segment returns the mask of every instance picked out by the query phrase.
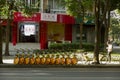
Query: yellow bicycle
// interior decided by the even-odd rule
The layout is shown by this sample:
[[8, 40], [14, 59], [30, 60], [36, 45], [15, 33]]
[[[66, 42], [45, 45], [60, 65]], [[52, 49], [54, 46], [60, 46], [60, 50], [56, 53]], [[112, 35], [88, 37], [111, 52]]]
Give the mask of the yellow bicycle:
[[108, 55], [102, 52], [102, 53], [99, 54], [99, 58], [100, 64], [106, 64], [110, 62], [109, 57]]

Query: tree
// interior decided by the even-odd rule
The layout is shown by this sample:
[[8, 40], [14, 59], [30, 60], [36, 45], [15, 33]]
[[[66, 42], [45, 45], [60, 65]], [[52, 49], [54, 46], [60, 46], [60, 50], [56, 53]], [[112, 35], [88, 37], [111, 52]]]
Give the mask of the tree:
[[[100, 2], [101, 4], [100, 0], [94, 0], [96, 1], [90, 0], [75, 0], [77, 1], [71, 0], [66, 0], [67, 2], [68, 12], [75, 16], [80, 17], [78, 18], [82, 18], [82, 22], [79, 24], [83, 24], [85, 12], [89, 11], [90, 13], [90, 9], [92, 11], [94, 6], [95, 10], [95, 13], [94, 11], [95, 17], [95, 45], [94, 54], [93, 63], [98, 64], [99, 64], [99, 54], [100, 40], [100, 32], [101, 28], [100, 17], [101, 16], [100, 12], [101, 8], [100, 7]], [[80, 27], [80, 32], [82, 32], [82, 27]], [[80, 40], [80, 46], [82, 42]], [[80, 37], [82, 37], [81, 35]]]
[[95, 15], [96, 15], [95, 19], [96, 23], [95, 21], [96, 25], [96, 28], [95, 26], [96, 30], [95, 29], [96, 33], [96, 37], [95, 35], [96, 41], [95, 42], [94, 57], [94, 61], [93, 59], [94, 62], [92, 63], [99, 64], [99, 57], [100, 43], [101, 45], [100, 39], [102, 38], [99, 37], [101, 33], [102, 28], [101, 30], [102, 26], [105, 30], [104, 45], [104, 50], [106, 50], [106, 43], [108, 39], [108, 31], [110, 24], [110, 0], [95, 0]]
[[93, 63], [95, 64], [99, 64], [99, 54], [100, 40], [100, 36], [99, 38], [100, 32], [100, 27], [101, 29], [100, 24], [100, 0], [95, 0], [95, 43], [94, 54]]
[[[92, 11], [94, 6], [95, 10], [95, 14], [94, 12], [95, 16], [95, 34], [96, 32], [95, 37], [95, 43], [94, 56], [94, 60], [93, 58], [94, 62], [95, 63], [99, 63], [99, 57], [98, 59], [99, 55], [98, 57], [99, 53], [100, 38], [99, 36], [100, 32], [100, 20], [99, 22], [100, 16], [100, 1], [99, 0], [95, 0], [95, 3], [93, 3], [93, 0], [75, 0], [77, 1], [71, 0], [64, 0], [66, 1], [67, 11], [68, 13], [72, 15], [82, 19], [81, 23], [79, 24], [81, 25], [80, 28], [80, 37], [81, 37], [80, 40], [80, 47], [82, 47], [82, 35], [81, 35], [82, 33], [82, 27], [84, 22], [84, 18], [85, 12], [92, 10], [90, 11]], [[91, 4], [96, 4], [94, 5]]]
[[11, 19], [12, 13], [13, 9], [12, 11], [14, 4], [14, 0], [8, 1], [10, 0], [1, 0], [0, 3], [2, 4], [1, 7], [1, 16], [4, 17], [3, 20], [6, 19], [7, 19], [6, 31], [6, 35], [5, 44], [6, 42], [5, 51], [5, 55], [8, 56], [9, 54], [9, 44], [10, 32], [10, 28], [12, 20], [11, 22], [12, 17]]
[[102, 10], [105, 10], [103, 14], [104, 14], [104, 18], [103, 22], [105, 27], [105, 32], [104, 45], [104, 50], [106, 50], [107, 43], [106, 43], [109, 37], [108, 32], [109, 34], [110, 23], [111, 15], [110, 17], [110, 12], [115, 9], [118, 8], [120, 8], [119, 4], [120, 6], [120, 0], [105, 0], [107, 1], [102, 1], [104, 5], [101, 6], [103, 6]]
[[[84, 0], [75, 0], [77, 1], [71, 0], [65, 0], [67, 3], [67, 9], [68, 9], [67, 11], [74, 16], [82, 18], [82, 22], [79, 24], [83, 24], [85, 12], [86, 12], [93, 9], [94, 6], [94, 9], [95, 13], [94, 11], [95, 19], [95, 41], [94, 56], [93, 63], [98, 64], [99, 64], [99, 53], [101, 41], [100, 42], [101, 36], [101, 28], [104, 27], [105, 31], [105, 36], [104, 40], [105, 38], [104, 43], [106, 44], [108, 37], [108, 31], [110, 24], [109, 26], [110, 22], [110, 0], [86, 0], [88, 1]], [[80, 27], [80, 31], [81, 33], [79, 34], [82, 34], [82, 27]], [[82, 37], [80, 40], [80, 46], [82, 42]], [[93, 4], [92, 6], [90, 5]]]
[[6, 40], [5, 53], [6, 56], [9, 56], [9, 44], [10, 34], [9, 36], [10, 32], [10, 28], [12, 20], [13, 13], [16, 11], [20, 11], [21, 12], [26, 16], [31, 16], [32, 14], [33, 13], [39, 10], [39, 9], [36, 8], [37, 5], [38, 7], [38, 3], [41, 4], [38, 2], [36, 2], [35, 6], [34, 4], [35, 9], [32, 8], [33, 5], [27, 6], [29, 5], [25, 5], [25, 2], [22, 0], [17, 1], [19, 0], [12, 0], [9, 2], [10, 1], [6, 1], [6, 6], [4, 6], [5, 10], [2, 11], [5, 12], [6, 15], [5, 16], [7, 17], [7, 21], [6, 34]]
[[119, 37], [120, 31], [120, 27], [119, 20], [116, 18], [111, 18], [111, 24], [110, 28], [109, 35], [112, 36], [112, 37], [115, 42], [119, 42], [120, 35]]
[[89, 7], [93, 7], [91, 3], [93, 1], [89, 0], [65, 0], [66, 4], [67, 12], [67, 14], [71, 15], [82, 20], [78, 21], [80, 22], [80, 48], [82, 48], [82, 36], [83, 26], [84, 22], [85, 14], [88, 10], [93, 10]]
[[[96, 30], [97, 32], [96, 33], [97, 33], [96, 35], [96, 44], [95, 43], [94, 58], [95, 60], [94, 60], [94, 63], [99, 63], [99, 60], [98, 59], [99, 59], [99, 47], [100, 47], [100, 41], [99, 42], [100, 38], [97, 37], [100, 36], [99, 34], [100, 34], [100, 32], [99, 33], [97, 33], [99, 30], [101, 30], [102, 27], [104, 27], [105, 28], [105, 38], [104, 38], [104, 50], [106, 50], [107, 39], [108, 40], [108, 32], [109, 32], [109, 28], [110, 28], [110, 11], [120, 7], [118, 5], [120, 5], [120, 0], [114, 1], [113, 0], [95, 0], [95, 4], [96, 6], [95, 6], [95, 15], [96, 15], [96, 18], [95, 18], [96, 22], [95, 23], [96, 23], [96, 28], [98, 28], [99, 29], [98, 31], [97, 31], [97, 29]], [[97, 34], [98, 34], [98, 35]]]
[[39, 3], [40, 0], [37, 2], [36, 2], [35, 6], [34, 4], [35, 9], [32, 9], [30, 6], [28, 9], [27, 5], [26, 7], [24, 1], [22, 0], [11, 0], [11, 2], [7, 2], [10, 0], [0, 0], [0, 38], [1, 36], [0, 41], [0, 64], [3, 63], [2, 60], [2, 31], [1, 22], [5, 19], [7, 19], [7, 23], [6, 36], [6, 45], [5, 52], [6, 50], [5, 55], [9, 55], [9, 35], [10, 31], [9, 33], [10, 29], [10, 25], [12, 21], [11, 20], [12, 15], [13, 17], [12, 13], [16, 11], [20, 11], [24, 13], [25, 15], [29, 16], [29, 15], [33, 13], [31, 12], [35, 12], [39, 10], [38, 7], [39, 4], [40, 6], [40, 1]]
[[9, 56], [9, 44], [10, 34], [9, 36], [10, 32], [10, 28], [12, 20], [11, 22], [11, 16], [12, 10], [14, 3], [12, 0], [11, 2], [7, 2], [8, 6], [7, 4], [8, 8], [7, 12], [8, 10], [7, 15], [7, 20], [6, 33], [6, 41], [5, 52], [5, 56]]
[[108, 36], [110, 25], [110, 18], [111, 20], [110, 12], [116, 9], [120, 9], [120, 0], [110, 0], [107, 2], [108, 6], [108, 13], [107, 11], [108, 19], [106, 21], [106, 28], [105, 26], [106, 30], [105, 29], [106, 33], [105, 36], [106, 34], [105, 38], [105, 42], [104, 40], [105, 44], [104, 49], [106, 46], [106, 42], [108, 38]]
[[2, 0], [0, 2], [0, 64], [2, 64], [3, 63], [2, 58], [2, 41], [3, 43], [2, 39], [3, 35], [2, 37], [2, 25], [1, 25], [3, 21], [2, 18], [3, 13], [2, 12], [3, 8], [2, 7], [4, 6], [5, 2], [6, 1]]

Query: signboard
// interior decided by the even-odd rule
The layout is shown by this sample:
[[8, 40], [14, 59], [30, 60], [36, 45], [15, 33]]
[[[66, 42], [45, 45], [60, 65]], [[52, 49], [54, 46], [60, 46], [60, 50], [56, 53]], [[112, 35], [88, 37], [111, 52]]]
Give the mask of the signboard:
[[35, 35], [35, 25], [24, 25], [24, 35], [26, 36]]
[[37, 22], [44, 21], [48, 21], [61, 23], [70, 24], [74, 24], [75, 22], [75, 20], [73, 16], [65, 15], [61, 14], [57, 14], [45, 13], [35, 13], [29, 17], [24, 16], [21, 12], [15, 12], [14, 15], [14, 20], [15, 22], [24, 21], [33, 21]]
[[14, 15], [14, 21], [35, 21], [39, 22], [40, 20], [40, 13], [35, 13], [29, 17], [24, 16], [23, 14], [19, 12], [15, 12]]
[[57, 22], [57, 14], [44, 13], [41, 13], [41, 21], [50, 21]]

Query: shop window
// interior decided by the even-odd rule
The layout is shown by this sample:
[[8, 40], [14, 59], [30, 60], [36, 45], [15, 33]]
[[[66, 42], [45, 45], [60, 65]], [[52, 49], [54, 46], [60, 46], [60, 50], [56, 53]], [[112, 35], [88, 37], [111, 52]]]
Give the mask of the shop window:
[[38, 26], [34, 24], [22, 24], [21, 26], [20, 24], [19, 31], [19, 42], [38, 42]]
[[64, 31], [65, 29], [63, 25], [61, 24], [59, 24], [55, 23], [57, 24], [53, 23], [49, 23], [48, 26], [48, 35], [47, 33], [48, 37], [48, 41], [52, 41], [55, 42], [53, 41], [60, 43], [63, 41], [64, 41], [64, 35], [65, 35]]

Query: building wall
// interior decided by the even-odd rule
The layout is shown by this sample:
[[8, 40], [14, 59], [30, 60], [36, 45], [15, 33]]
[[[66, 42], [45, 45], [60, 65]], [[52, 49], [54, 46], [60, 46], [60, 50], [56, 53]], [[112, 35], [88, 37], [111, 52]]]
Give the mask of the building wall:
[[73, 25], [72, 30], [72, 43], [76, 43], [77, 42], [76, 37], [76, 33], [77, 35], [76, 30], [77, 25]]
[[95, 41], [95, 31], [94, 27], [88, 27], [90, 26], [86, 27], [87, 31], [87, 43], [94, 43]]
[[[95, 32], [94, 25], [92, 26], [86, 25], [88, 26], [84, 25], [83, 28], [83, 32], [82, 36], [83, 42], [88, 43], [94, 43], [95, 36]], [[79, 24], [77, 24], [73, 26], [72, 29], [72, 42], [75, 43], [79, 43], [80, 39], [80, 29]]]

